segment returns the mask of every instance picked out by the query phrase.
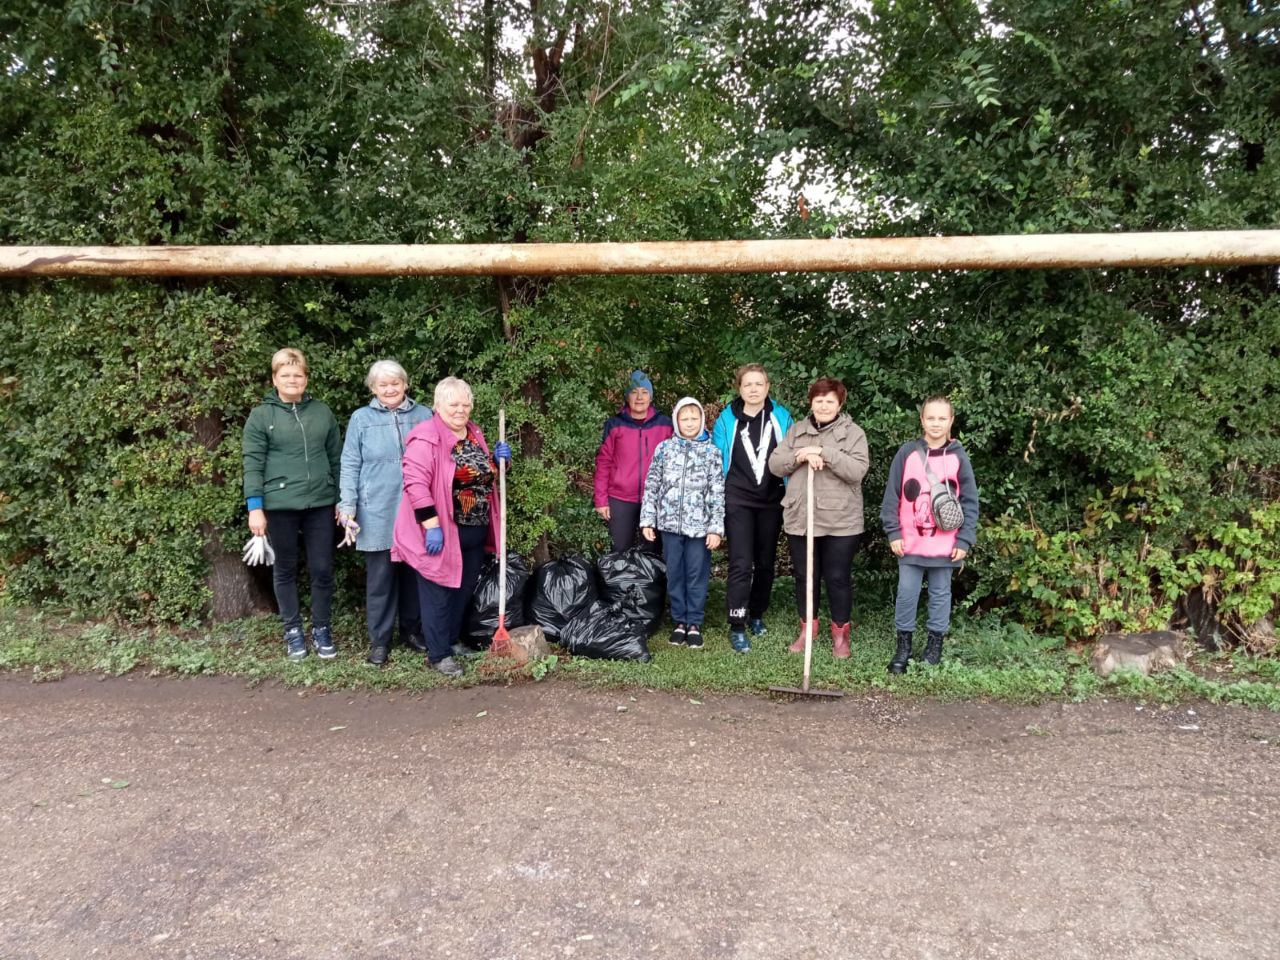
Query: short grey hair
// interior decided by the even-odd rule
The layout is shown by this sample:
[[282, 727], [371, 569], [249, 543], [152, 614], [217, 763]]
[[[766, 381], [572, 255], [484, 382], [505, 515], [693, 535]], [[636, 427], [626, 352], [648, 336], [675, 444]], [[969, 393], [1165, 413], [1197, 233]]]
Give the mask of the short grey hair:
[[468, 383], [460, 378], [449, 376], [438, 382], [434, 390], [433, 405], [437, 408], [442, 407], [452, 395], [463, 393], [474, 403], [474, 396]]
[[365, 381], [367, 388], [373, 391], [378, 380], [383, 378], [398, 379], [404, 383], [407, 389], [409, 382], [407, 373], [399, 363], [393, 360], [385, 359], [374, 362], [370, 367]]

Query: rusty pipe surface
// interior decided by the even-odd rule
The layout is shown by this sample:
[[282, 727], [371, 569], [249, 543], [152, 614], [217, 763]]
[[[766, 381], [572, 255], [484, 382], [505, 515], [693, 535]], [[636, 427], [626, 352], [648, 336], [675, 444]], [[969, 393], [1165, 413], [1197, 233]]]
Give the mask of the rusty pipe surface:
[[539, 275], [901, 271], [919, 270], [1214, 266], [1280, 263], [1280, 230], [881, 238], [607, 243], [221, 246], [0, 246], [0, 277], [52, 276], [270, 276]]

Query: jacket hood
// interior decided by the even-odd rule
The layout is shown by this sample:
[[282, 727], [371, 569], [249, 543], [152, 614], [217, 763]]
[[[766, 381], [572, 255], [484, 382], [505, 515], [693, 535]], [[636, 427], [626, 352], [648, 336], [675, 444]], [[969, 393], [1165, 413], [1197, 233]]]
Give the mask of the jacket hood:
[[706, 440], [709, 436], [706, 430], [705, 412], [701, 403], [692, 397], [684, 397], [675, 404], [672, 415], [675, 437], [687, 440], [691, 438], [684, 437], [680, 430], [678, 417], [682, 409], [687, 406], [692, 406], [696, 408], [700, 419], [698, 433], [694, 440]]
[[[736, 419], [744, 422], [754, 419], [754, 417], [748, 417], [744, 412], [745, 402], [740, 396], [732, 400], [729, 408]], [[772, 415], [774, 408], [774, 404], [771, 398], [767, 397], [764, 402], [763, 411], [766, 416]]]
[[[276, 389], [272, 388], [263, 398], [263, 402], [276, 404], [286, 408], [291, 408], [295, 405], [290, 402], [283, 401], [280, 397]], [[301, 400], [297, 401], [299, 405], [307, 403], [313, 399], [311, 393], [305, 392]]]
[[[394, 409], [404, 413], [415, 408], [417, 405], [416, 401], [406, 395], [398, 407]], [[376, 397], [372, 397], [367, 405], [378, 411], [390, 411], [394, 408], [389, 408]]]
[[619, 410], [617, 415], [623, 419], [628, 421], [641, 423], [649, 421], [659, 414], [657, 406], [651, 402], [651, 403], [645, 414], [638, 420], [632, 417], [628, 405], [624, 404]]
[[[936, 448], [945, 453], [953, 452], [962, 446], [959, 440], [951, 436], [941, 448]], [[933, 452], [928, 446], [928, 440], [922, 435], [912, 442], [918, 450], [921, 444], [929, 451]]]

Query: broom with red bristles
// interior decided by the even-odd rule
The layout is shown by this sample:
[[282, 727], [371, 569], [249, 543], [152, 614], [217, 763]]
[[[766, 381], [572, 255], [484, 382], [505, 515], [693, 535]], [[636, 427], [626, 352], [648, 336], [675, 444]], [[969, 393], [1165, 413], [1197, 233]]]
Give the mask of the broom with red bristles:
[[[505, 657], [510, 655], [510, 636], [505, 625], [507, 582], [507, 545], [505, 460], [498, 458], [499, 498], [499, 512], [498, 516], [499, 536], [499, 602], [498, 625], [493, 636], [489, 652], [492, 656]], [[498, 434], [499, 443], [505, 442], [505, 408], [500, 408]]]

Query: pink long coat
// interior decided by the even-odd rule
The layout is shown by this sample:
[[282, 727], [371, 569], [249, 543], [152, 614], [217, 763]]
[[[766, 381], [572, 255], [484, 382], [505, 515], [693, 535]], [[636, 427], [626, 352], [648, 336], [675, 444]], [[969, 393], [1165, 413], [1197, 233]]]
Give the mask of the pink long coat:
[[[407, 436], [402, 466], [404, 491], [400, 501], [394, 526], [391, 560], [408, 564], [425, 579], [446, 587], [457, 588], [461, 584], [462, 562], [457, 530], [453, 515], [453, 482], [456, 466], [451, 454], [457, 438], [438, 415], [417, 425]], [[434, 557], [426, 553], [422, 525], [415, 517], [415, 510], [435, 506], [444, 536], [444, 549]], [[498, 506], [496, 492], [490, 492], [490, 520], [485, 550], [496, 552]], [[474, 422], [468, 422], [467, 429], [472, 438], [488, 453], [488, 446], [480, 429]]]

